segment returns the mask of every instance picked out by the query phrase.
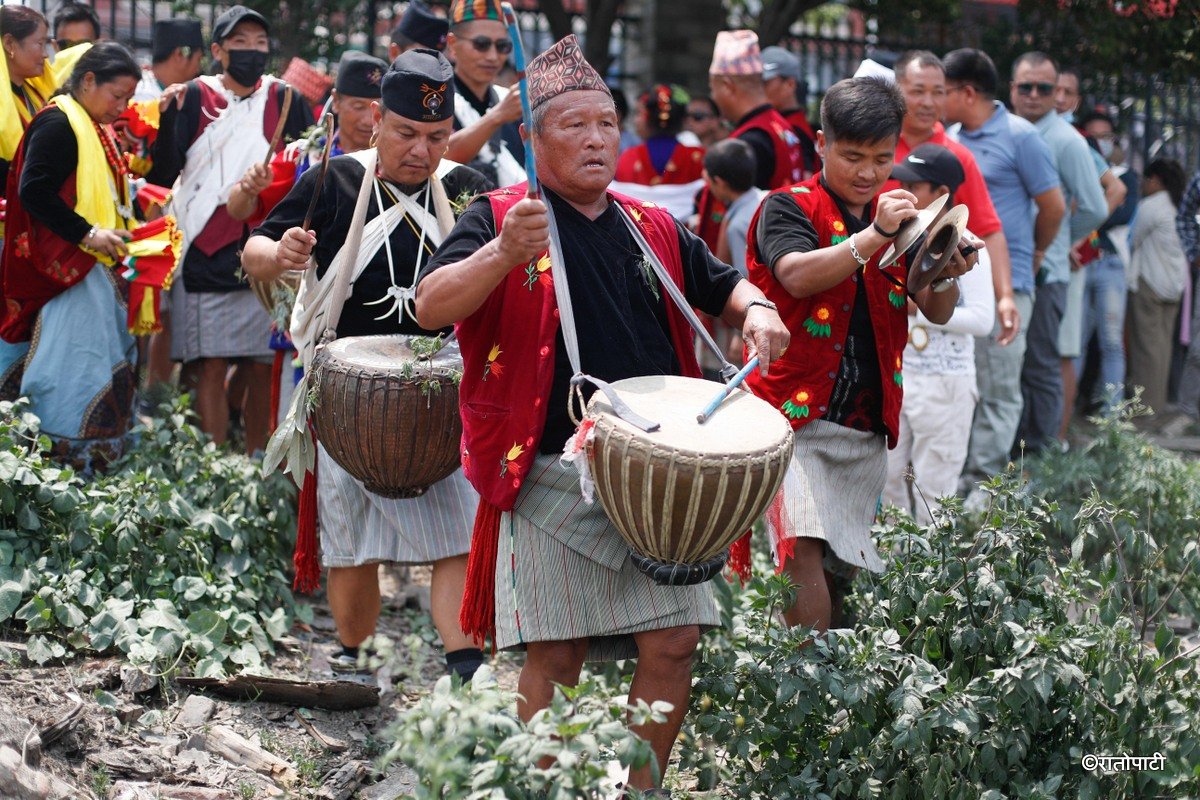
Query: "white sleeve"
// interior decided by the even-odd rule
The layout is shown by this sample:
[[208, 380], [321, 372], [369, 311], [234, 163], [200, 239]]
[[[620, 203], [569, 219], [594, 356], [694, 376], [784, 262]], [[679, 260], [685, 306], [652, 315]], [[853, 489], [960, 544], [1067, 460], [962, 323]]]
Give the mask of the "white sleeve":
[[990, 258], [985, 248], [978, 251], [979, 259], [975, 267], [959, 279], [960, 303], [954, 310], [950, 320], [945, 325], [933, 325], [918, 311], [918, 320], [929, 328], [949, 333], [967, 334], [974, 336], [986, 336], [992, 332], [995, 321], [995, 299]]

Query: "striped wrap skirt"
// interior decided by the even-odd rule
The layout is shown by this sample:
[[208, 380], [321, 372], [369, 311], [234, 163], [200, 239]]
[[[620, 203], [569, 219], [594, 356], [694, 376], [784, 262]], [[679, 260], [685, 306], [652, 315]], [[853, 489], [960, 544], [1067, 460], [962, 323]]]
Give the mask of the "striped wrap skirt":
[[271, 319], [250, 289], [225, 292], [187, 292], [181, 275], [170, 290], [171, 334], [171, 360], [187, 363], [202, 358], [248, 358], [268, 363], [274, 358], [270, 345]]
[[880, 434], [861, 431], [819, 419], [796, 430], [793, 458], [782, 487], [782, 514], [767, 514], [770, 541], [774, 543], [789, 538], [814, 538], [826, 542], [825, 568], [836, 574], [846, 575], [852, 568], [866, 568], [874, 572], [883, 572], [885, 567], [870, 534], [885, 483], [887, 462], [886, 438]]
[[460, 470], [431, 487], [421, 497], [404, 499], [386, 498], [366, 490], [362, 483], [347, 472], [318, 444], [317, 502], [322, 565], [327, 568], [353, 567], [371, 563], [423, 564], [468, 553], [478, 497]]
[[582, 498], [576, 468], [562, 465], [557, 455], [540, 455], [535, 461], [513, 511], [502, 514], [496, 570], [496, 646], [500, 649], [523, 649], [528, 642], [588, 639], [588, 660], [599, 661], [637, 657], [634, 633], [691, 625], [707, 630], [721, 623], [710, 583], [680, 587], [660, 586], [636, 569], [629, 557], [629, 549], [619, 531], [612, 525], [598, 501], [588, 506]]

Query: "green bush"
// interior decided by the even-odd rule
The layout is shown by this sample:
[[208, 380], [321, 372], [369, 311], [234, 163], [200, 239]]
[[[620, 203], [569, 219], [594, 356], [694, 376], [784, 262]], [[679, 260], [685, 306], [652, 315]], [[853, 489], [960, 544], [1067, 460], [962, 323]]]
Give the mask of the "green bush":
[[134, 430], [132, 448], [104, 474], [90, 483], [46, 458], [50, 440], [39, 434], [38, 420], [20, 404], [0, 403], [0, 621], [29, 634], [28, 654], [37, 664], [83, 652], [121, 651], [134, 663], [165, 669], [187, 665], [195, 675], [262, 669], [262, 658], [291, 627], [294, 607], [286, 572], [290, 563], [286, 532], [294, 529], [294, 489], [280, 475], [264, 479], [254, 461], [213, 446], [189, 421], [183, 403], [163, 407], [161, 416]]
[[[1098, 434], [1085, 446], [1064, 454], [1050, 453], [1030, 462], [1031, 480], [1038, 494], [1058, 500], [1058, 507], [1043, 527], [1049, 540], [1064, 552], [1073, 546], [1091, 566], [1104, 554], [1113, 551], [1118, 540], [1124, 543], [1123, 557], [1132, 571], [1143, 569], [1153, 577], [1145, 598], [1138, 598], [1139, 610], [1152, 615], [1160, 603], [1169, 612], [1200, 619], [1200, 577], [1195, 546], [1200, 539], [1200, 463], [1155, 445], [1135, 430], [1131, 420], [1142, 411], [1139, 405], [1127, 405], [1115, 417], [1095, 420]], [[1107, 530], [1088, 515], [1080, 515], [1081, 508], [1097, 497], [1123, 511], [1112, 521], [1114, 530]], [[1131, 539], [1128, 534], [1136, 528], [1148, 535]]]
[[[598, 686], [587, 681], [576, 687], [557, 689], [550, 705], [525, 725], [514, 715], [516, 694], [497, 687], [488, 666], [483, 666], [470, 683], [457, 688], [448, 676], [440, 679], [432, 692], [402, 714], [385, 735], [394, 743], [383, 758], [383, 765], [398, 760], [412, 767], [419, 778], [414, 796], [420, 800], [467, 798], [495, 798], [511, 800], [571, 800], [611, 796], [614, 788], [606, 763], [617, 759], [623, 766], [644, 767], [654, 757], [648, 744], [629, 731], [627, 720], [639, 725], [651, 720], [661, 722], [670, 705], [658, 703], [652, 709], [642, 701], [632, 706], [608, 699]], [[549, 759], [548, 767], [535, 766], [544, 758]]]
[[[890, 521], [880, 545], [898, 553], [883, 576], [860, 575], [847, 602], [859, 621], [855, 630], [837, 630], [802, 647], [810, 632], [787, 630], [776, 618], [791, 594], [783, 578], [757, 579], [741, 596], [730, 632], [707, 640], [698, 667], [685, 758], [692, 768], [736, 797], [898, 797], [977, 798], [1100, 797], [1196, 794], [1200, 701], [1195, 662], [1166, 627], [1159, 628], [1153, 646], [1145, 645], [1133, 620], [1133, 601], [1154, 579], [1124, 568], [1115, 550], [1101, 557], [1094, 573], [1075, 554], [1059, 567], [1042, 531], [1060, 509], [999, 480], [989, 486], [994, 499], [977, 530], [955, 518], [937, 530], [920, 530], [908, 519]], [[1164, 770], [1103, 774], [1082, 769], [1085, 754], [1149, 756], [1163, 754]], [[1084, 504], [1080, 518], [1108, 529], [1123, 517], [1112, 505]], [[1145, 534], [1128, 525], [1125, 543], [1148, 547]]]

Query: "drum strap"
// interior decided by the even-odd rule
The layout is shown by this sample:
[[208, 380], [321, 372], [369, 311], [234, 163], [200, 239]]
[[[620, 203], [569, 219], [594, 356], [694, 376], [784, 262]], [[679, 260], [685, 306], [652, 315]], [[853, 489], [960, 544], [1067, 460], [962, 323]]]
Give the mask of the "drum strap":
[[714, 355], [721, 365], [720, 371], [726, 383], [740, 371], [726, 359], [721, 349], [715, 342], [686, 299], [681, 288], [672, 280], [666, 269], [624, 207], [617, 203], [621, 218], [656, 274], [658, 280], [701, 341]]
[[[582, 384], [586, 382], [593, 385], [607, 397], [616, 415], [647, 433], [658, 430], [661, 425], [637, 414], [620, 398], [607, 382], [582, 373], [578, 340], [561, 244], [552, 203], [547, 199], [545, 203], [549, 222], [550, 256], [553, 285], [559, 312], [560, 326], [573, 374], [571, 381], [573, 396], [580, 396]], [[568, 397], [568, 411], [573, 422], [578, 426], [579, 422], [574, 413], [573, 399]], [[667, 276], [664, 282], [675, 285]]]

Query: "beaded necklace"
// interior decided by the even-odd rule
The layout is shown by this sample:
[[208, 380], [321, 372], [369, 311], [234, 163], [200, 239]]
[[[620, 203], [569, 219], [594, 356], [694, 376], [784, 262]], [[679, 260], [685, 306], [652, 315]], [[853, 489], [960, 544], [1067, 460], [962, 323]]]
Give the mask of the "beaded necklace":
[[105, 126], [93, 120], [93, 124], [105, 154], [105, 158], [111, 174], [110, 187], [113, 192], [119, 216], [127, 220], [132, 219], [132, 204], [128, 202], [128, 180], [129, 172], [123, 157], [118, 149], [115, 141]]

